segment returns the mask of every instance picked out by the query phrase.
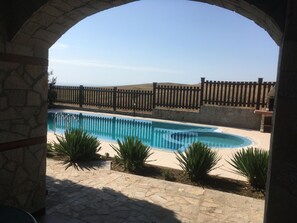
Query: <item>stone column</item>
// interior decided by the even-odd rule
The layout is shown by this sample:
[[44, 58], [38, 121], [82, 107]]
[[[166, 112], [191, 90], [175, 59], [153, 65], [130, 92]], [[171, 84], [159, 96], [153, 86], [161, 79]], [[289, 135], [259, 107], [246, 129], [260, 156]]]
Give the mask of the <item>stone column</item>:
[[284, 222], [288, 223], [297, 221], [297, 28], [297, 2], [294, 0], [288, 0], [288, 10], [286, 22], [286, 26], [282, 43], [280, 47], [278, 74], [276, 90], [276, 97], [273, 121], [274, 123], [271, 142], [270, 163], [268, 177], [265, 213], [265, 223], [275, 223]]
[[40, 211], [45, 208], [45, 179], [46, 145], [47, 123], [47, 81], [48, 49], [32, 49], [26, 46], [19, 46], [15, 44], [4, 42], [0, 42], [0, 204], [12, 206], [24, 209], [32, 213]]

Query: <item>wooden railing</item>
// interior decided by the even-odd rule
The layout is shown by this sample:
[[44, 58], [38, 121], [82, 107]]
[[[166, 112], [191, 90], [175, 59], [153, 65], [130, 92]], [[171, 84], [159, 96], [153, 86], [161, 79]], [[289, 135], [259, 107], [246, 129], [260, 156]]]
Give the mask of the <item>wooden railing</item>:
[[191, 86], [179, 86], [157, 85], [157, 83], [154, 83], [154, 88], [156, 93], [156, 99], [155, 106], [164, 107], [174, 108], [189, 109], [199, 109], [200, 105], [200, 99], [199, 95], [200, 91], [199, 87]]
[[254, 107], [258, 109], [266, 107], [266, 99], [267, 95], [270, 90], [275, 84], [275, 82], [263, 82], [263, 78], [258, 78], [258, 82], [241, 82], [219, 81], [206, 81], [202, 77], [201, 84], [203, 87], [202, 97], [203, 95], [202, 104], [209, 104], [226, 106], [249, 107]]
[[207, 104], [225, 106], [250, 107], [257, 109], [264, 108], [266, 107], [266, 98], [268, 93], [275, 84], [275, 82], [263, 82], [263, 78], [259, 78], [257, 82], [241, 82], [219, 81], [209, 81], [204, 78], [201, 78], [200, 86], [188, 86], [168, 85], [153, 83], [153, 87], [152, 90], [128, 90], [115, 88], [87, 87], [82, 86], [77, 87], [71, 86], [52, 86], [52, 90], [57, 91], [57, 98], [55, 102], [67, 104], [73, 104], [81, 106], [94, 106], [102, 108], [109, 108], [115, 111], [119, 109], [143, 111], [151, 111], [157, 107], [173, 108], [198, 110], [203, 104]]

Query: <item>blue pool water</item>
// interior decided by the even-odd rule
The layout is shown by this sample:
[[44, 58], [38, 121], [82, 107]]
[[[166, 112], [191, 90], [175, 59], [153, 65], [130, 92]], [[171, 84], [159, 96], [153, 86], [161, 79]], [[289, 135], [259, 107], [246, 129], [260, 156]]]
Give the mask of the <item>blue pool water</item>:
[[204, 143], [211, 147], [220, 148], [235, 148], [247, 146], [252, 143], [249, 139], [239, 136], [228, 134], [218, 132], [216, 128], [190, 125], [169, 123], [152, 121], [114, 116], [94, 115], [78, 113], [56, 113], [48, 112], [48, 130], [59, 133], [63, 133], [67, 129], [73, 129], [77, 128], [85, 130], [95, 136], [100, 140], [116, 141], [117, 139], [121, 140], [128, 136], [133, 136], [137, 137], [145, 144], [155, 148], [159, 148], [169, 150], [183, 150], [190, 144], [197, 141]]

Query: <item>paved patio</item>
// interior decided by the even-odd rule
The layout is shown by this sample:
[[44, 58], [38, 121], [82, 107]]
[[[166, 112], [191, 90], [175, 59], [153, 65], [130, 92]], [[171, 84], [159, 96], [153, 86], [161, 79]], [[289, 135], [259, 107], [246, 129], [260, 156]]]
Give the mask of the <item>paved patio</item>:
[[238, 222], [242, 223], [249, 222], [253, 223], [262, 222], [264, 207], [264, 201], [222, 192], [170, 182], [142, 177], [108, 170], [108, 165], [102, 167], [94, 166], [78, 170], [72, 167], [66, 169], [60, 162], [49, 159], [47, 161], [47, 187], [48, 191], [46, 208], [47, 212], [46, 219], [38, 221], [41, 222], [69, 222], [73, 223], [92, 222], [97, 223], [106, 222], [110, 223], [117, 222], [181, 222], [185, 223], [190, 222]]

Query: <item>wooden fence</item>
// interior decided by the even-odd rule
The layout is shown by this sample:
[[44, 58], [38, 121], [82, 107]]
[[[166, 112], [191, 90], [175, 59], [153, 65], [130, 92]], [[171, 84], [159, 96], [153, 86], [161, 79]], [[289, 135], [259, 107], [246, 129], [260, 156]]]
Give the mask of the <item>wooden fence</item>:
[[203, 90], [203, 94], [201, 94], [203, 104], [208, 104], [228, 106], [251, 107], [255, 107], [256, 109], [265, 108], [266, 106], [266, 98], [268, 93], [275, 84], [275, 82], [263, 82], [263, 78], [258, 78], [258, 82], [241, 82], [219, 81], [205, 81], [203, 77], [201, 80], [201, 89]]
[[52, 89], [57, 92], [57, 98], [55, 102], [67, 104], [72, 104], [79, 105], [81, 108], [83, 105], [90, 106], [94, 106], [102, 108], [110, 108], [115, 111], [118, 109], [132, 110], [145, 111], [152, 111], [153, 107], [153, 91], [135, 90], [130, 90], [118, 89], [117, 87], [111, 88], [87, 87], [83, 87], [82, 85], [78, 87], [62, 86], [53, 86]]
[[240, 82], [218, 81], [205, 81], [205, 78], [201, 78], [201, 82], [200, 86], [188, 86], [166, 85], [153, 83], [153, 89], [148, 91], [140, 90], [130, 90], [118, 89], [117, 87], [111, 88], [87, 87], [82, 86], [77, 87], [69, 86], [52, 86], [52, 90], [57, 91], [57, 98], [55, 102], [67, 104], [74, 104], [82, 107], [83, 105], [100, 107], [101, 108], [109, 108], [115, 111], [119, 109], [143, 111], [151, 111], [157, 107], [188, 109], [198, 110], [203, 104], [221, 105], [224, 106], [251, 107], [256, 109], [265, 108], [266, 106], [266, 97], [271, 88], [275, 85], [275, 82], [263, 82], [263, 78], [259, 78], [257, 82]]
[[190, 86], [179, 86], [157, 85], [157, 83], [154, 83], [154, 87], [153, 87], [156, 100], [155, 101], [155, 108], [156, 106], [163, 107], [175, 108], [188, 109], [199, 109], [201, 103], [200, 102], [200, 91], [199, 87], [194, 86], [188, 87]]

